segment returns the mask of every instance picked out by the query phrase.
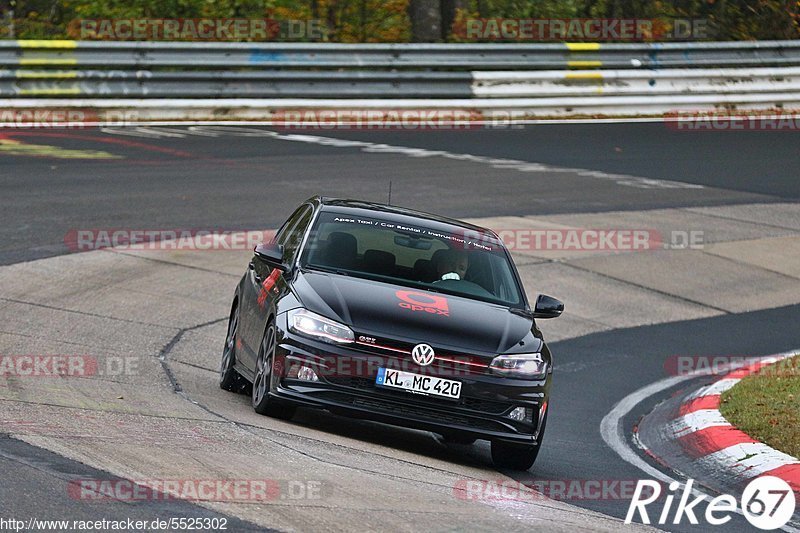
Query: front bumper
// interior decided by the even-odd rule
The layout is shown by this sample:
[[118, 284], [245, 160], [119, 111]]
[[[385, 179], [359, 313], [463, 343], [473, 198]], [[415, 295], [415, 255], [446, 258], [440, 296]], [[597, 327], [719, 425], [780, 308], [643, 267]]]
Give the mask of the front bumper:
[[[536, 443], [547, 406], [550, 382], [550, 374], [545, 380], [531, 381], [500, 377], [472, 369], [443, 377], [460, 381], [462, 385], [460, 399], [452, 400], [375, 386], [375, 375], [379, 366], [398, 367], [413, 372], [415, 364], [402, 354], [389, 354], [356, 346], [336, 346], [312, 340], [287, 332], [284, 315], [278, 319], [279, 341], [274, 362], [271, 396], [280, 401], [322, 409], [356, 418], [366, 419], [443, 434], [458, 434], [480, 439], [501, 440], [532, 444]], [[290, 377], [291, 370], [302, 365], [314, 369], [320, 381], [308, 381]], [[517, 407], [526, 407], [526, 420], [519, 421], [508, 417], [509, 413]], [[330, 365], [344, 360], [348, 364]]]

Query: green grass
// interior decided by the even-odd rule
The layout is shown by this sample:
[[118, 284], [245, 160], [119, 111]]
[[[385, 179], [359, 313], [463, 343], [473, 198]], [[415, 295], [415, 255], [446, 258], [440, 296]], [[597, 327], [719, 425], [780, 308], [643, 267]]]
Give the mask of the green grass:
[[796, 356], [768, 366], [742, 380], [722, 395], [721, 412], [728, 421], [752, 437], [794, 457], [800, 457], [800, 356]]

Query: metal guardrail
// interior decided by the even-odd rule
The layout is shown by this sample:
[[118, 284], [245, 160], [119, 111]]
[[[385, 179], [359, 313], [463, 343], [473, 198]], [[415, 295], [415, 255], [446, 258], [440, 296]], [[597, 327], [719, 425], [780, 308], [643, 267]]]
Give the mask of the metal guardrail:
[[248, 106], [247, 116], [262, 116], [278, 108], [300, 107], [419, 106], [533, 110], [539, 114], [562, 115], [578, 110], [590, 114], [612, 108], [614, 113], [637, 114], [637, 109], [666, 110], [671, 102], [682, 107], [796, 108], [800, 99], [800, 40], [793, 41], [621, 44], [589, 43], [508, 44], [370, 44], [0, 41], [0, 105], [38, 107], [55, 100], [106, 107], [127, 105], [150, 109], [185, 105], [187, 110], [202, 107], [215, 117], [214, 102], [228, 114], [229, 106]]
[[206, 71], [91, 70], [56, 71], [19, 69], [15, 70], [0, 70], [0, 96], [42, 96], [127, 97], [166, 98], [170, 97], [199, 98], [217, 97], [222, 98], [271, 98], [290, 97], [329, 98], [333, 96], [344, 98], [386, 97], [390, 95], [400, 95], [404, 97], [467, 98], [471, 96], [472, 75], [468, 72], [313, 71], [285, 71], [275, 70], [237, 71], [212, 70]]
[[109, 97], [171, 98], [339, 98], [346, 99], [395, 97], [410, 98], [528, 98], [566, 96], [772, 93], [800, 89], [800, 66], [780, 69], [694, 69], [574, 71], [521, 71], [431, 72], [389, 72], [385, 71], [313, 72], [270, 71], [247, 72], [215, 71], [191, 72], [109, 71], [88, 70], [65, 73], [20, 70], [16, 71], [0, 71], [0, 96], [31, 97]]
[[501, 44], [372, 44], [260, 43], [111, 42], [56, 41], [0, 41], [0, 64], [7, 67], [62, 66], [105, 68], [216, 67], [349, 69], [358, 68], [490, 70], [495, 69], [551, 69], [572, 67], [627, 68], [636, 63], [645, 68], [699, 68], [736, 66], [743, 67], [800, 65], [800, 41], [723, 42], [606, 44], [594, 43]]
[[522, 71], [502, 72], [486, 71], [473, 73], [473, 96], [487, 98], [508, 98], [570, 96], [687, 96], [704, 94], [735, 95], [800, 91], [800, 67], [778, 68], [678, 69], [646, 70], [624, 70], [566, 71], [548, 71], [540, 72]]

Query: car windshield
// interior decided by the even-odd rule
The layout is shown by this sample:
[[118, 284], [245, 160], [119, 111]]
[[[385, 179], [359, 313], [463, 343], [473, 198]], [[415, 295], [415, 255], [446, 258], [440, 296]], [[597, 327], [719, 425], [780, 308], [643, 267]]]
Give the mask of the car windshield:
[[315, 223], [301, 257], [301, 267], [387, 282], [466, 297], [513, 307], [522, 307], [524, 301], [507, 253], [500, 243], [489, 235], [466, 229], [458, 233], [442, 232], [419, 223], [403, 224], [378, 218], [322, 211]]

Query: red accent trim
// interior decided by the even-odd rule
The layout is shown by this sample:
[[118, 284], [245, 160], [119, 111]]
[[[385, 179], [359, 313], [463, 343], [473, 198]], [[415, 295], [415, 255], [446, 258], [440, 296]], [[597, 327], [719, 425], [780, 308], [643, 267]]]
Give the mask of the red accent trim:
[[438, 360], [457, 363], [465, 365], [474, 366], [487, 369], [488, 365], [480, 363], [475, 363], [454, 359], [452, 359], [445, 357], [438, 356], [434, 357]]
[[265, 291], [270, 291], [274, 287], [276, 283], [280, 276], [280, 272], [278, 268], [274, 268], [271, 272], [269, 276], [263, 281], [262, 285]]
[[364, 346], [376, 347], [380, 349], [402, 353], [410, 356], [411, 352], [406, 350], [394, 348], [378, 344], [361, 342], [362, 341], [356, 341], [356, 344]]
[[[356, 340], [356, 344], [363, 346], [367, 346], [409, 355], [411, 355], [411, 351], [391, 347], [374, 343], [367, 343]], [[435, 361], [443, 361], [483, 368], [487, 368], [488, 365], [481, 363], [475, 363], [436, 355], [435, 357]]]
[[710, 395], [708, 396], [702, 396], [680, 405], [679, 414], [681, 416], [700, 410], [709, 409], [719, 409], [721, 395]]

